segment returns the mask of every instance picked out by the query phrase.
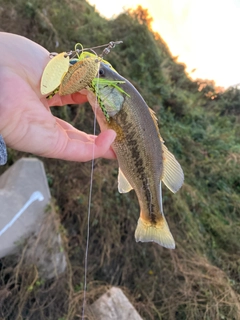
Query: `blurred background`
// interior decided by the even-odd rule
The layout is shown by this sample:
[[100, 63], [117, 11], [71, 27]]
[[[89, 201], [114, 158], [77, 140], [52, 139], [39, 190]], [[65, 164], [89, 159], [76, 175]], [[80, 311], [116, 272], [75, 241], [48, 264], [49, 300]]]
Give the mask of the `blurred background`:
[[239, 59], [240, 53], [240, 47], [238, 39], [238, 31], [240, 27], [240, 2], [235, 0], [225, 1], [220, 2], [216, 0], [209, 1], [205, 0], [200, 2], [196, 0], [173, 0], [169, 1], [161, 0], [157, 1], [153, 0], [133, 0], [119, 1], [112, 6], [108, 0], [89, 0], [90, 4], [94, 5], [101, 15], [110, 19], [122, 12], [124, 9], [135, 8], [139, 5], [147, 9], [150, 15], [153, 19], [152, 24], [152, 29], [160, 34], [167, 44], [173, 56], [177, 56], [179, 61], [185, 63], [187, 67], [187, 71], [193, 79], [199, 78], [215, 80], [216, 85], [226, 87], [236, 85], [240, 83], [240, 63]]
[[[239, 301], [240, 251], [240, 92], [235, 84], [239, 82], [239, 67], [238, 24], [239, 2], [195, 1], [151, 1], [127, 3], [128, 7], [123, 10], [124, 2], [111, 4], [103, 1], [89, 3], [84, 0], [10, 0], [0, 0], [0, 31], [10, 32], [22, 35], [55, 52], [70, 51], [78, 41], [85, 47], [95, 46], [122, 39], [123, 43], [112, 50], [107, 59], [120, 74], [131, 81], [157, 115], [161, 134], [168, 148], [181, 164], [185, 174], [185, 184], [175, 196], [164, 187], [163, 192], [163, 206], [171, 230], [176, 242], [176, 249], [171, 251], [152, 243], [135, 243], [134, 233], [139, 215], [139, 206], [134, 192], [119, 195], [117, 187], [118, 166], [116, 161], [97, 159], [94, 167], [93, 196], [91, 208], [87, 303], [91, 303], [112, 285], [120, 287], [131, 301], [143, 319], [182, 319], [240, 319], [240, 305]], [[0, 259], [0, 319], [46, 319], [63, 320], [80, 318], [83, 294], [84, 272], [84, 257], [86, 246], [87, 216], [91, 163], [77, 163], [51, 159], [38, 158], [43, 160], [52, 197], [52, 203], [47, 212], [56, 218], [58, 231], [62, 236], [67, 262], [67, 269], [64, 274], [49, 280], [43, 279], [34, 264], [23, 263], [24, 247], [17, 255]], [[94, 117], [90, 105], [52, 107], [52, 113], [82, 130], [92, 134]], [[22, 157], [33, 156], [9, 149], [8, 165], [0, 168], [0, 174]]]

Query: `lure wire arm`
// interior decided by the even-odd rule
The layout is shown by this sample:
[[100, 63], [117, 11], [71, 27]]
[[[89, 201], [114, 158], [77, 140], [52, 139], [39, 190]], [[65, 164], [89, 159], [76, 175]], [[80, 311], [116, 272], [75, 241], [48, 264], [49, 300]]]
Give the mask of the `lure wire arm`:
[[102, 58], [104, 57], [102, 56], [109, 54], [111, 50], [111, 49], [115, 48], [116, 45], [123, 43], [123, 41], [115, 41], [117, 42], [112, 41], [110, 42], [109, 42], [108, 46], [105, 48], [100, 56]]
[[[67, 51], [65, 57], [70, 56], [68, 57], [73, 58], [76, 56], [80, 56], [78, 55], [84, 51], [90, 50], [91, 51], [95, 54], [97, 55], [93, 49], [97, 49], [99, 48], [106, 47], [103, 51], [101, 55], [98, 56], [101, 58], [103, 58], [103, 56], [109, 54], [111, 50], [111, 49], [115, 48], [116, 45], [123, 43], [123, 41], [111, 41], [107, 44], [106, 44], [89, 48], [85, 48], [77, 49], [75, 46], [75, 50], [70, 50], [68, 53]], [[52, 58], [57, 55], [59, 54], [55, 52], [51, 52], [49, 55], [50, 58]], [[80, 45], [82, 46], [81, 43]]]

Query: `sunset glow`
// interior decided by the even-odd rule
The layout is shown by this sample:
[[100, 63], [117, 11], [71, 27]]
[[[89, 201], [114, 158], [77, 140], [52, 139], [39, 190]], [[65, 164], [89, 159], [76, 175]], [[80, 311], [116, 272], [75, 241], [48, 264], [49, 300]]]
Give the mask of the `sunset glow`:
[[[152, 25], [153, 30], [157, 31], [168, 45], [170, 50], [174, 56], [178, 56], [178, 61], [185, 63], [188, 71], [193, 78], [198, 78], [214, 80], [217, 85], [226, 87], [240, 83], [240, 46], [239, 41], [240, 19], [240, 1], [236, 0], [221, 1], [215, 0], [157, 0], [122, 0], [113, 4], [108, 0], [89, 0], [89, 3], [95, 5], [97, 10], [104, 16], [109, 18], [122, 12], [124, 8], [133, 8], [140, 4], [143, 8], [147, 8], [154, 20]], [[196, 69], [195, 73], [191, 73], [192, 69]]]

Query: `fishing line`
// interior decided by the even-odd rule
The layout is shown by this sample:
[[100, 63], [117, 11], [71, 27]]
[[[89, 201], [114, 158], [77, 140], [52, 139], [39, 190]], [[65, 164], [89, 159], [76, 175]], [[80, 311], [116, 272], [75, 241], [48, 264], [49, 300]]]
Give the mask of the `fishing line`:
[[[84, 316], [86, 303], [87, 281], [88, 258], [89, 245], [90, 233], [90, 220], [91, 210], [92, 192], [93, 182], [94, 162], [95, 150], [95, 143], [94, 143], [92, 151], [91, 171], [90, 180], [89, 195], [87, 219], [87, 226], [86, 247], [85, 253], [84, 272], [84, 283], [83, 294], [82, 315], [82, 320], [84, 320]], [[96, 116], [97, 112], [97, 95], [96, 98], [94, 106], [94, 116], [93, 133], [94, 137], [96, 134], [96, 124], [97, 120]], [[97, 78], [98, 80], [96, 85], [98, 90], [99, 82], [99, 74], [98, 72]]]
[[[88, 258], [89, 245], [90, 233], [90, 222], [91, 208], [92, 194], [93, 180], [94, 164], [95, 148], [95, 144], [93, 145], [92, 154], [91, 169], [90, 182], [89, 193], [88, 210], [87, 227], [86, 248], [85, 252], [84, 273], [84, 284], [83, 293], [82, 314], [82, 320], [84, 320], [85, 309], [86, 303], [87, 281]], [[104, 55], [107, 55], [110, 51], [111, 49], [115, 47], [115, 45], [122, 43], [122, 41], [112, 41], [108, 43], [107, 48], [104, 49], [102, 53], [99, 57], [102, 59]], [[94, 107], [94, 117], [93, 134], [95, 137], [96, 133], [96, 124], [97, 120], [96, 113], [97, 115], [98, 98], [96, 93], [96, 97]], [[96, 87], [95, 87], [97, 94], [99, 91], [99, 73], [98, 71], [97, 78]], [[94, 47], [89, 49], [94, 52], [93, 49], [102, 47], [107, 45], [101, 45], [103, 46]], [[84, 49], [80, 43], [81, 48], [80, 52], [86, 50], [88, 49]], [[78, 56], [79, 54], [78, 49], [75, 47], [75, 51]]]

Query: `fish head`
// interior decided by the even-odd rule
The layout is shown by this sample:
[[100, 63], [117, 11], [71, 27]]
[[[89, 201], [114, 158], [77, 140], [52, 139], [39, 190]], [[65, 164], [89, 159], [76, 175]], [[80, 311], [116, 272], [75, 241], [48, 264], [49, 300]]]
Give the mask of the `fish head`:
[[96, 76], [92, 83], [93, 90], [97, 98], [99, 104], [108, 122], [110, 117], [114, 117], [121, 109], [126, 96], [128, 95], [121, 86], [127, 81], [119, 74], [117, 72], [109, 63], [104, 61], [100, 63], [100, 65], [97, 78]]
[[110, 63], [105, 60], [104, 61], [100, 63], [99, 72], [99, 78], [104, 79], [115, 81], [125, 81], [125, 79], [114, 69]]

